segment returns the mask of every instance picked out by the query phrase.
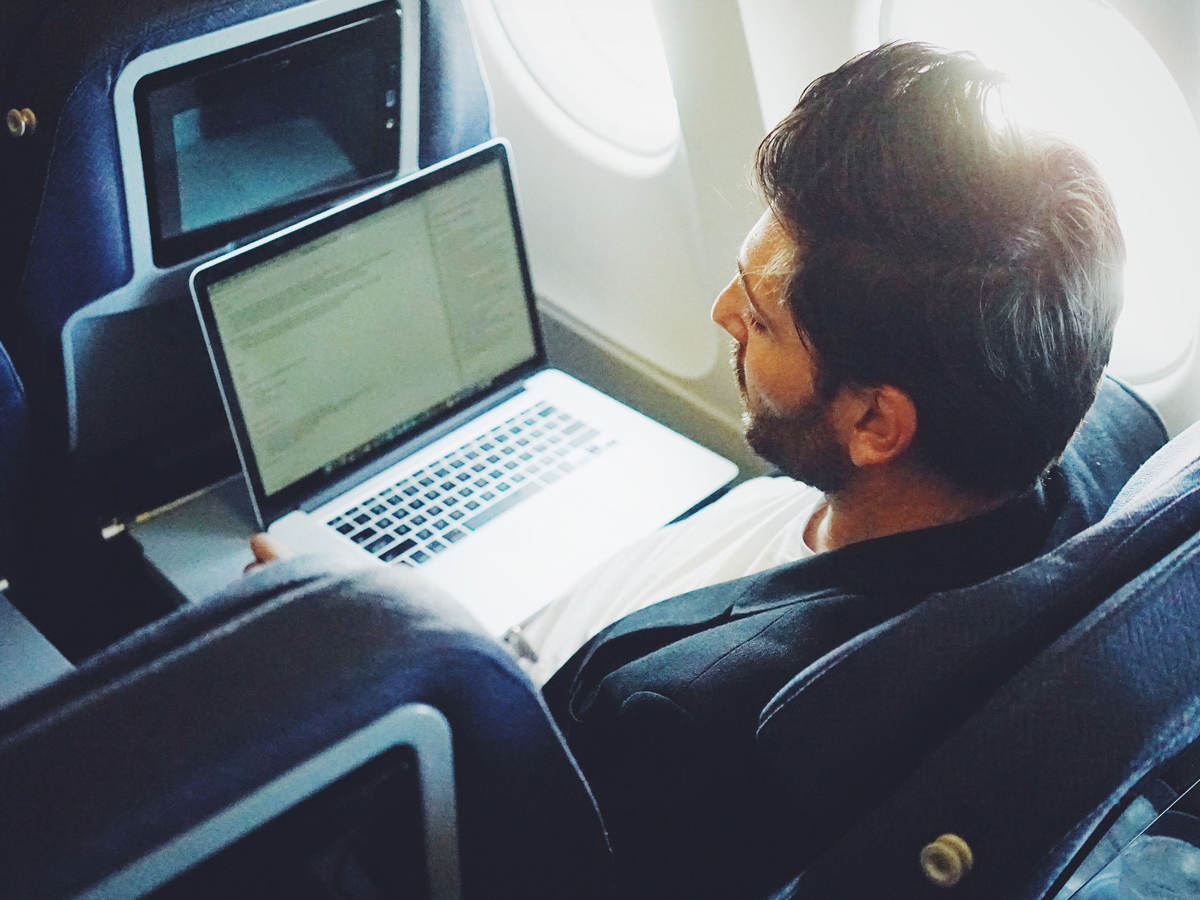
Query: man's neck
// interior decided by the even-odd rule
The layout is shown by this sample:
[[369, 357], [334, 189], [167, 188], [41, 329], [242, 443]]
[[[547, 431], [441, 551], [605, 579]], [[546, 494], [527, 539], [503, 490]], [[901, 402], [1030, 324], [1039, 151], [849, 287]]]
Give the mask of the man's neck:
[[825, 502], [813, 515], [805, 530], [805, 542], [816, 552], [823, 552], [861, 541], [960, 521], [993, 509], [1002, 503], [1004, 498], [986, 497], [957, 489], [935, 478], [911, 473], [898, 477], [885, 474], [875, 478], [862, 477], [843, 490], [826, 495]]

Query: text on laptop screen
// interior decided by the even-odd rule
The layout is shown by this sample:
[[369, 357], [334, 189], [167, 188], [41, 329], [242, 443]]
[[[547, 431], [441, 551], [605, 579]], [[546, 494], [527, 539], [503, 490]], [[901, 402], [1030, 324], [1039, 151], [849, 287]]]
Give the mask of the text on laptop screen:
[[471, 170], [209, 286], [209, 295], [264, 492], [271, 495], [309, 474], [366, 453], [438, 411], [489, 385], [499, 376], [536, 356], [536, 348], [501, 163], [496, 161]]

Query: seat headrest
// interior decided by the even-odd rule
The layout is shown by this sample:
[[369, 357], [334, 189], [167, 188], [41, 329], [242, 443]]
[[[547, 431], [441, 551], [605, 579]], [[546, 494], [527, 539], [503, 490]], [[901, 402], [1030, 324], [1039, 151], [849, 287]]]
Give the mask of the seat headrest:
[[1186, 491], [1190, 485], [1195, 483], [1197, 470], [1200, 466], [1200, 423], [1196, 423], [1171, 440], [1142, 465], [1130, 478], [1114, 500], [1109, 510], [1108, 517], [1124, 515], [1140, 507], [1153, 506], [1170, 497]]
[[1096, 398], [1058, 462], [1048, 472], [1043, 484], [1050, 500], [1059, 497], [1056, 517], [1041, 551], [1050, 551], [1078, 532], [1100, 520], [1108, 510], [1113, 499], [1141, 465], [1167, 442], [1168, 435], [1160, 417], [1143, 399], [1122, 383], [1107, 375], [1100, 382]]

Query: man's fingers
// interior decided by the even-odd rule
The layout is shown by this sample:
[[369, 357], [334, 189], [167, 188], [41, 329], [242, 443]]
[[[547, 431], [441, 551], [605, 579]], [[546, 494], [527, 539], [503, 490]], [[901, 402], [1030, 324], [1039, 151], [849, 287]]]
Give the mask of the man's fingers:
[[291, 556], [291, 552], [283, 545], [265, 533], [259, 533], [251, 536], [249, 540], [250, 546], [255, 557], [254, 561], [246, 566], [244, 571], [248, 572], [261, 565]]

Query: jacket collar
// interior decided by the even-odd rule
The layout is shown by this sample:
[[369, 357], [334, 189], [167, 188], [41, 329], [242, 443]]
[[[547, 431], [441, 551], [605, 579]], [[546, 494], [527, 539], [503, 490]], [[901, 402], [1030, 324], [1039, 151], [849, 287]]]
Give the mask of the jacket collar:
[[981, 581], [1038, 556], [1054, 521], [1054, 511], [1041, 483], [987, 513], [957, 522], [856, 543], [728, 582], [692, 591], [630, 614], [608, 627], [577, 652], [546, 685], [548, 701], [564, 689], [577, 696], [581, 681], [593, 681], [584, 671], [602, 673], [721, 622], [795, 604], [838, 595], [871, 595], [885, 602], [900, 597], [916, 600], [930, 593]]
[[1041, 482], [991, 511], [961, 521], [855, 543], [728, 583], [724, 588], [725, 597], [732, 599], [732, 615], [750, 614], [782, 605], [822, 592], [921, 595], [974, 583], [1026, 562], [1039, 554], [1055, 518]]

